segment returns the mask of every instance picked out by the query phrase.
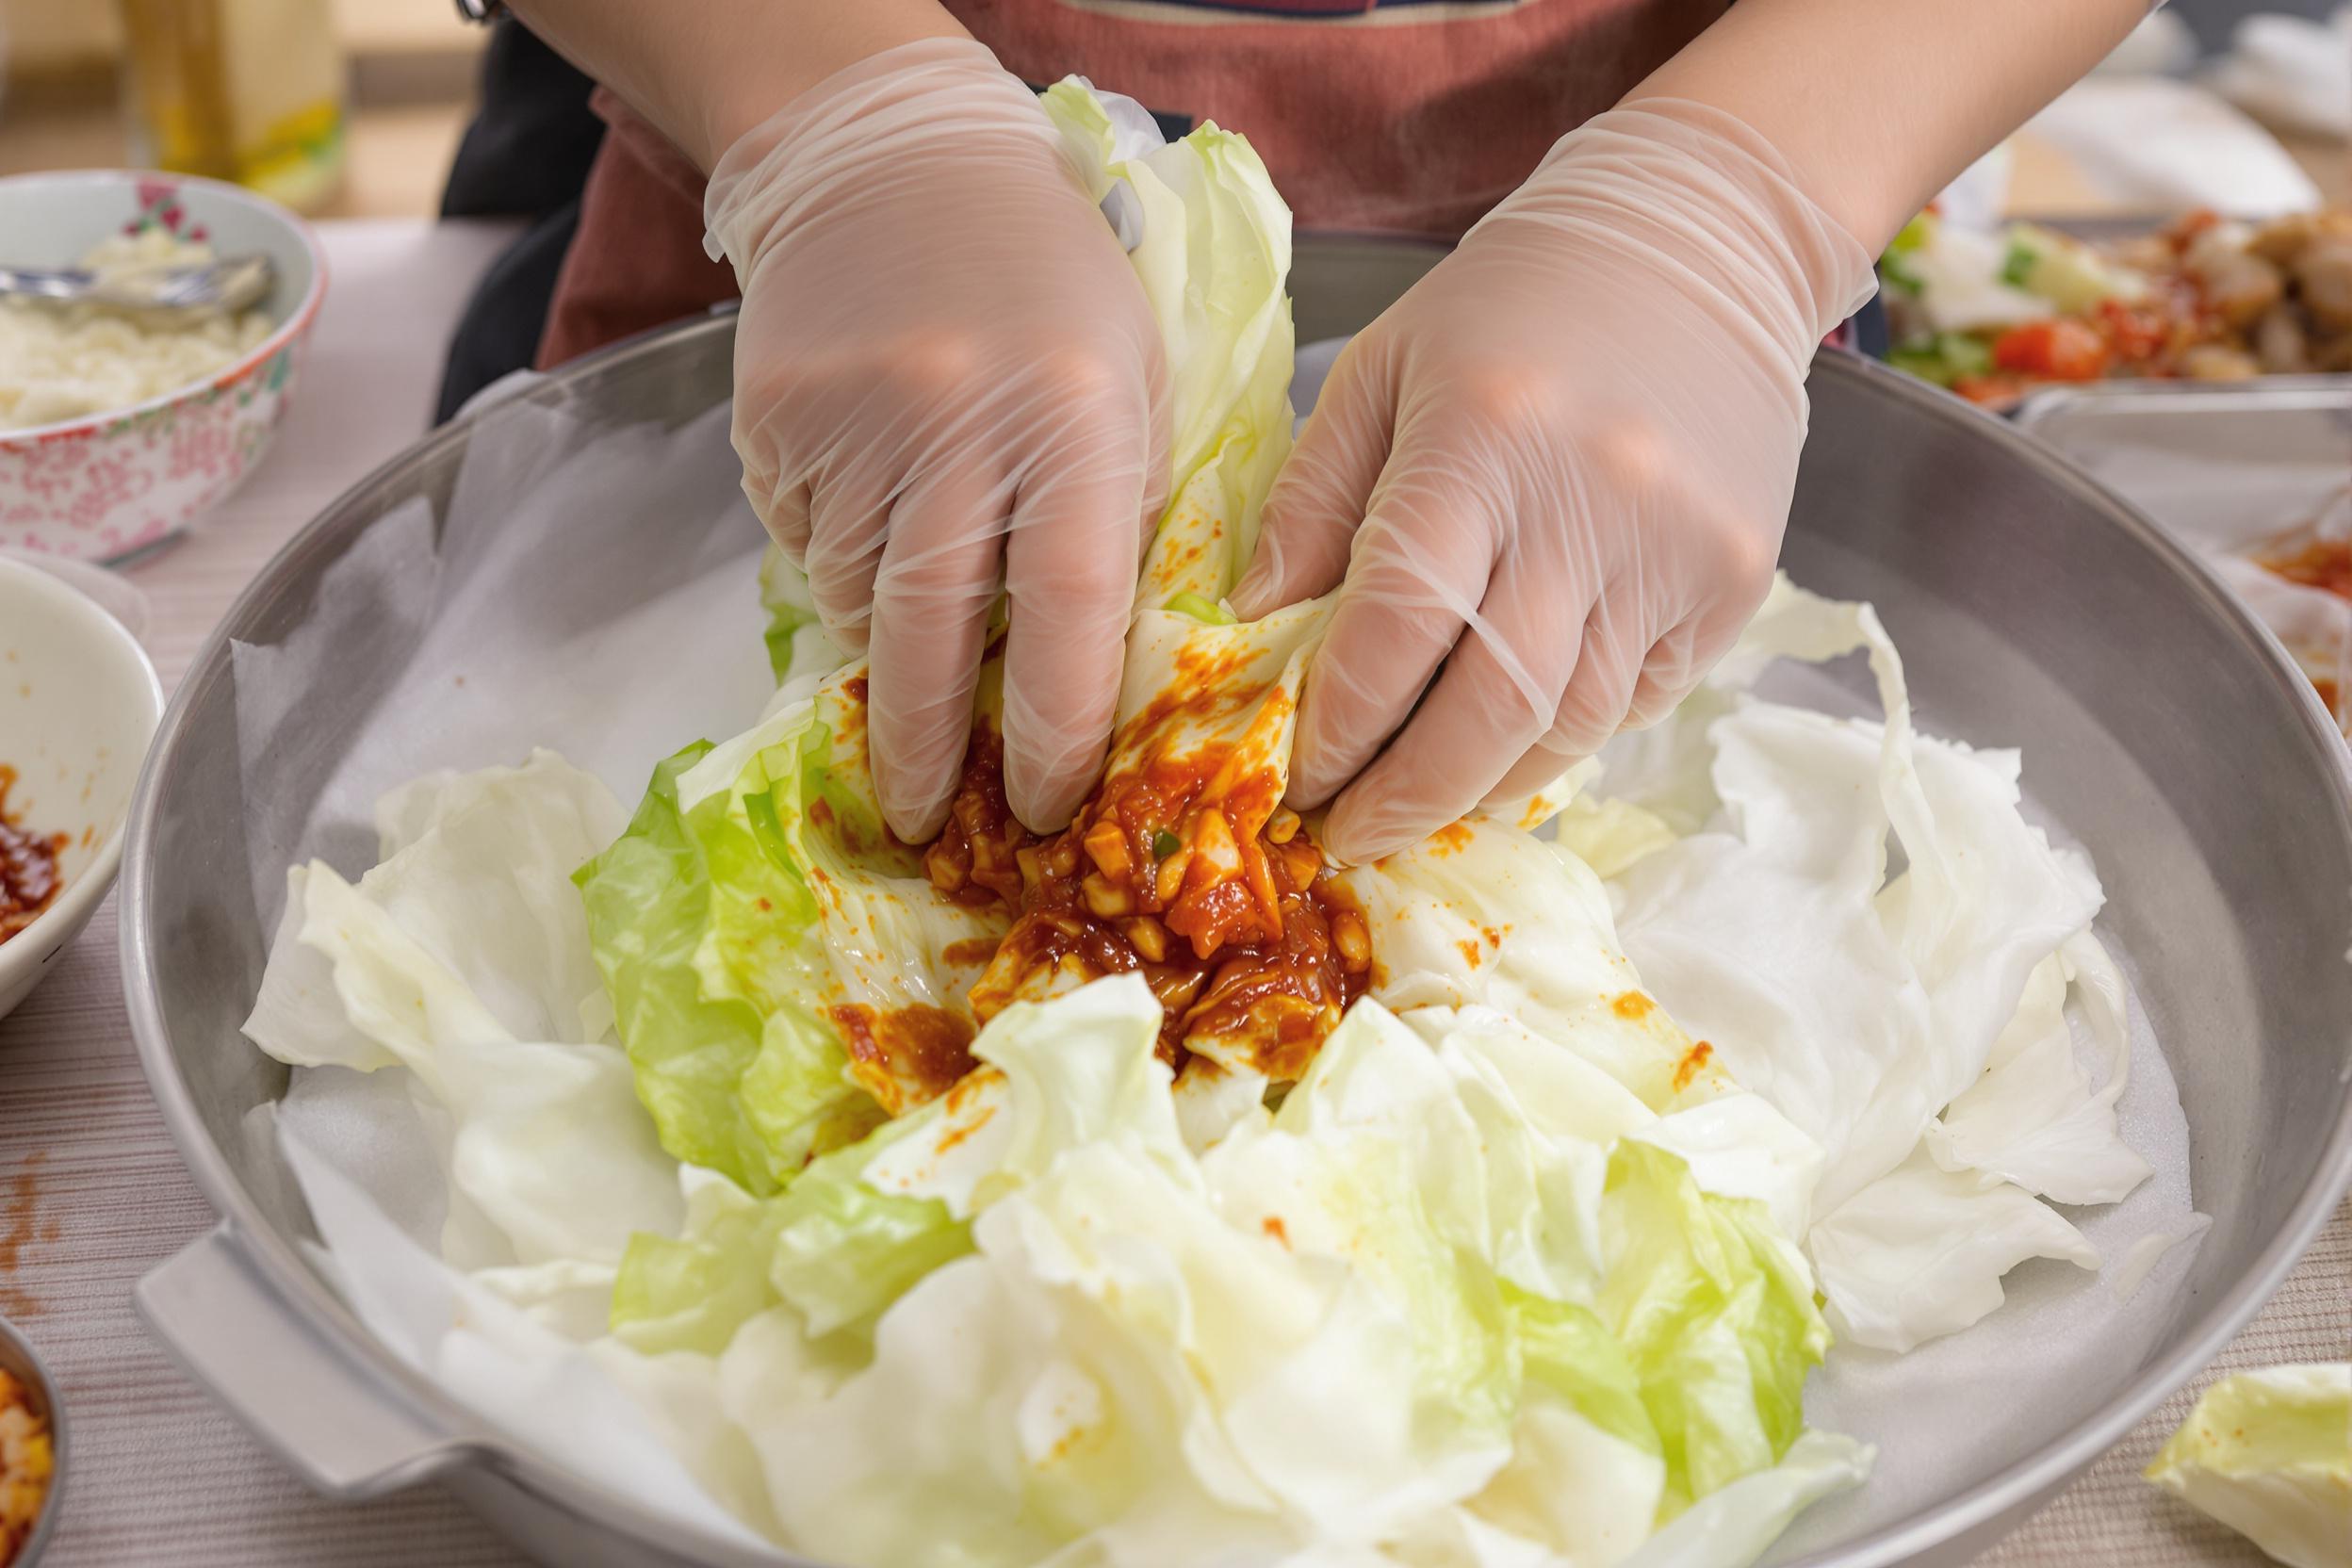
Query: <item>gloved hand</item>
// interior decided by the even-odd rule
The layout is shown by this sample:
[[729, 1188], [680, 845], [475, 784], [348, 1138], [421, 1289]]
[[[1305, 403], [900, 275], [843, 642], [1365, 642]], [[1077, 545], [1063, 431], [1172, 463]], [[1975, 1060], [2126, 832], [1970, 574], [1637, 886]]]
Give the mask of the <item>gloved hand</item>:
[[786, 554], [807, 570], [815, 608], [837, 642], [868, 651], [870, 746], [880, 799], [892, 830], [912, 843], [937, 835], [957, 779], [992, 603], [1001, 586], [1010, 596], [1003, 718], [1008, 803], [1032, 829], [1060, 827], [1097, 778], [1113, 717], [1136, 573], [1167, 487], [1168, 391], [1161, 340], [1139, 284], [1035, 98], [977, 42], [936, 39], [886, 51], [825, 80], [741, 139], [717, 161], [707, 200], [708, 229], [742, 281], [733, 436], [753, 506]]
[[1692, 102], [1658, 98], [1608, 112], [1560, 139], [1528, 181], [1342, 353], [1266, 507], [1258, 558], [1232, 600], [1249, 617], [1346, 583], [1303, 694], [1288, 799], [1302, 809], [1333, 798], [1323, 841], [1342, 859], [1367, 860], [1414, 841], [1480, 805], [1524, 797], [1625, 727], [1659, 720], [1725, 651], [1770, 587], [1806, 423], [1804, 374], [1821, 337], [1869, 295], [1870, 255], [1793, 183], [1788, 164], [1741, 122]]

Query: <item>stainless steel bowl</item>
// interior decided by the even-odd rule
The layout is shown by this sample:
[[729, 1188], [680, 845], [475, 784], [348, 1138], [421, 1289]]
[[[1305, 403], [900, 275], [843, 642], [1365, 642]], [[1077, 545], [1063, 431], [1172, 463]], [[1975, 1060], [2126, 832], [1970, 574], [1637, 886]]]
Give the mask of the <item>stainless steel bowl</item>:
[[24, 1335], [6, 1318], [0, 1318], [0, 1371], [11, 1375], [25, 1390], [36, 1412], [47, 1424], [52, 1452], [53, 1469], [33, 1529], [10, 1563], [10, 1568], [34, 1568], [56, 1532], [62, 1509], [68, 1471], [68, 1433], [61, 1397], [40, 1357]]
[[[2201, 568], [2135, 513], [2002, 423], [1880, 367], [1826, 353], [1812, 375], [1813, 418], [1786, 557], [1800, 580], [1826, 593], [1874, 600], [1902, 645], [1922, 719], [1941, 734], [2024, 748], [2029, 791], [2095, 855], [2112, 896], [2103, 929], [2127, 958], [2156, 1037], [2168, 1044], [2191, 1135], [2195, 1197], [2214, 1222], [2195, 1257], [2182, 1307], [2152, 1350], [2085, 1408], [2019, 1409], [1989, 1458], [1912, 1514], [1801, 1559], [1816, 1568], [1964, 1561], [2019, 1521], [2215, 1355], [2281, 1281], [2352, 1175], [2352, 771], [2333, 725], [2274, 643]], [[219, 1229], [140, 1282], [140, 1308], [173, 1353], [315, 1487], [355, 1499], [437, 1477], [527, 1549], [552, 1564], [736, 1564], [779, 1560], [658, 1519], [498, 1434], [369, 1337], [302, 1253], [312, 1224], [272, 1149], [243, 1135], [247, 1112], [283, 1092], [287, 1073], [239, 1038], [269, 940], [253, 890], [295, 850], [266, 825], [302, 820], [304, 802], [244, 797], [230, 643], [270, 645], [318, 615], [380, 656], [318, 675], [287, 788], [318, 793], [416, 639], [371, 605], [321, 594], [321, 574], [396, 509], [429, 505], [444, 529], [460, 463], [528, 411], [506, 404], [436, 433], [364, 482], [300, 535], [244, 595], [197, 660], [155, 743], [137, 805], [123, 883], [124, 963], [132, 1022], [153, 1088], [186, 1161], [222, 1217]], [[732, 323], [715, 318], [616, 349], [528, 394], [613, 423], [682, 422], [728, 396]], [[1434, 253], [1418, 246], [1307, 239], [1294, 279], [1305, 339], [1360, 327], [1425, 270]]]

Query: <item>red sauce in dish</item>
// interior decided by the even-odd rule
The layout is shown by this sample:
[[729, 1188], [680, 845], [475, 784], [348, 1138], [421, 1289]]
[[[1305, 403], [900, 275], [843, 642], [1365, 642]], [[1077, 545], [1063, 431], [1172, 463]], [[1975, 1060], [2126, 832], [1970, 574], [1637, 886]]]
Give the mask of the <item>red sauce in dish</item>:
[[17, 777], [15, 770], [0, 763], [0, 941], [5, 941], [25, 928], [53, 902], [61, 887], [59, 857], [69, 841], [67, 834], [42, 835], [28, 831], [7, 809], [8, 795]]
[[2352, 598], [2352, 539], [2316, 539], [2292, 554], [2263, 557], [2260, 564], [2271, 573], [2300, 585]]
[[[2273, 574], [2298, 585], [2352, 599], [2352, 539], [2313, 539], [2297, 548], [2258, 557], [2258, 564]], [[2315, 675], [2311, 678], [2321, 699], [2332, 713], [2343, 714], [2343, 694], [2335, 678]]]

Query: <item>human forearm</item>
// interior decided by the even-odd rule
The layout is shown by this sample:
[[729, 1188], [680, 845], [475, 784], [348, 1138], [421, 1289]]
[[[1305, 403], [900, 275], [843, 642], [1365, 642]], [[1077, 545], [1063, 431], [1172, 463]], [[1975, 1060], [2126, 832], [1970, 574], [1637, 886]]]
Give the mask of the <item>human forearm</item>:
[[2099, 60], [2147, 11], [2146, 0], [1739, 0], [1719, 22], [1636, 88], [1626, 98], [1689, 98], [1729, 112], [1760, 133], [1789, 160], [1803, 188], [1874, 253], [1936, 191]]
[[620, 95], [708, 172], [729, 145], [792, 98], [846, 66], [892, 46], [922, 39], [963, 37], [963, 30], [936, 0], [514, 0], [512, 8], [548, 44]]

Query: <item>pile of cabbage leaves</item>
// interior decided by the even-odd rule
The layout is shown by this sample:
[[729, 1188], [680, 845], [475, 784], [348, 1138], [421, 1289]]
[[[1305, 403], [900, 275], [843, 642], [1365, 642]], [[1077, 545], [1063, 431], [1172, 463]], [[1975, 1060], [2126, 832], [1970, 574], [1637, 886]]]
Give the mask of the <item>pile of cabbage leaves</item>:
[[[863, 750], [863, 672], [826, 645], [791, 572], [763, 572], [779, 693], [754, 728], [663, 760], [634, 814], [560, 757], [416, 781], [380, 805], [381, 862], [353, 885], [321, 861], [299, 867], [247, 1035], [281, 1062], [398, 1079], [435, 1132], [452, 1324], [429, 1370], [498, 1419], [523, 1422], [547, 1388], [507, 1381], [482, 1343], [531, 1346], [552, 1380], [589, 1374], [621, 1392], [609, 1430], [569, 1436], [617, 1488], [678, 1474], [754, 1536], [840, 1564], [1737, 1564], [1752, 1561], [1807, 1503], [1866, 1479], [1870, 1448], [1804, 1423], [1804, 1385], [1835, 1339], [1898, 1352], [1978, 1320], [2022, 1259], [2099, 1260], [2053, 1205], [2114, 1202], [2148, 1174], [2115, 1131], [2125, 1062], [2122, 984], [2089, 930], [2102, 895], [2090, 865], [2020, 817], [2017, 759], [1915, 733], [1898, 656], [1870, 610], [1779, 585], [1737, 650], [1676, 715], [1526, 802], [1335, 878], [1371, 926], [1375, 976], [1295, 1083], [1275, 1085], [1240, 1059], [1176, 1075], [1157, 1053], [1161, 1007], [1135, 975], [1042, 986], [978, 1028], [972, 1071], [945, 1092], [844, 1041], [841, 1007], [960, 1011], [1004, 919], [941, 897], [882, 826]], [[1291, 442], [1288, 215], [1246, 141], [1209, 126], [1166, 146], [1131, 105], [1070, 82], [1043, 99], [1097, 196], [1124, 187], [1143, 220], [1132, 263], [1165, 331], [1174, 389], [1173, 495], [1142, 574], [1119, 712], [1130, 721], [1209, 650], [1235, 694], [1196, 725], [1121, 729], [1109, 770], [1215, 743], [1279, 775], [1328, 600], [1237, 625], [1220, 606], [1253, 547], [1257, 508]], [[1768, 663], [1866, 657], [1884, 717], [1839, 719], [1756, 695]], [[2107, 1067], [2086, 1076], [2068, 1013], [2088, 1021]], [[314, 1210], [362, 1200], [304, 1170]]]

